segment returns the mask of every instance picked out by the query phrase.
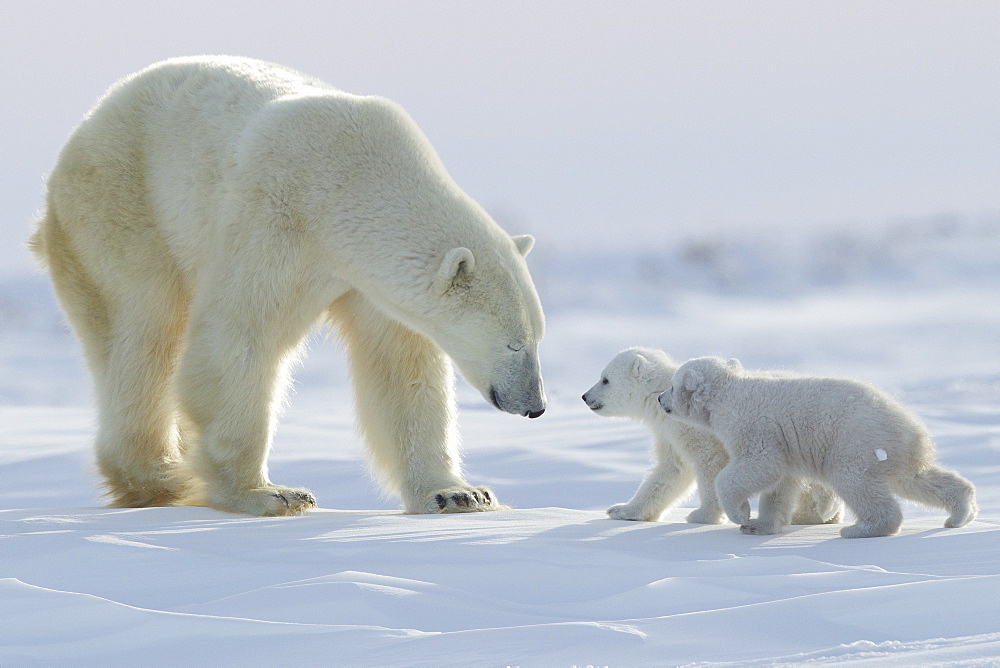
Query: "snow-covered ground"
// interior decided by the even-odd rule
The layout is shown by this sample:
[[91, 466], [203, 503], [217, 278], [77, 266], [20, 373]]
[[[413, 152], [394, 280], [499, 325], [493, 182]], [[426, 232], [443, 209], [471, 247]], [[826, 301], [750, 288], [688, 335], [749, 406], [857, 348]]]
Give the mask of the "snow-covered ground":
[[[712, 238], [665, 228], [661, 246], [537, 249], [529, 257], [548, 316], [548, 334], [541, 353], [551, 407], [541, 419], [530, 421], [496, 412], [460, 382], [461, 420], [468, 480], [490, 485], [513, 510], [473, 515], [405, 516], [367, 477], [363, 445], [352, 426], [352, 407], [342, 355], [334, 342], [315, 336], [277, 436], [270, 467], [275, 482], [311, 487], [323, 508], [295, 518], [250, 518], [199, 508], [108, 509], [101, 506], [89, 448], [95, 427], [87, 377], [42, 275], [0, 282], [0, 665], [522, 665], [623, 665], [828, 663], [886, 665], [1000, 665], [1000, 241], [1000, 219], [990, 217], [907, 221], [823, 231], [770, 230]], [[708, 354], [740, 357], [746, 366], [861, 377], [889, 389], [928, 422], [943, 461], [976, 484], [981, 513], [963, 529], [944, 530], [944, 514], [905, 503], [903, 531], [894, 538], [841, 540], [836, 526], [796, 527], [772, 537], [744, 536], [734, 525], [702, 526], [682, 522], [697, 500], [691, 497], [653, 524], [611, 521], [602, 510], [631, 496], [649, 462], [648, 435], [637, 426], [592, 415], [579, 398], [616, 351], [633, 344], [661, 347], [679, 359]]]

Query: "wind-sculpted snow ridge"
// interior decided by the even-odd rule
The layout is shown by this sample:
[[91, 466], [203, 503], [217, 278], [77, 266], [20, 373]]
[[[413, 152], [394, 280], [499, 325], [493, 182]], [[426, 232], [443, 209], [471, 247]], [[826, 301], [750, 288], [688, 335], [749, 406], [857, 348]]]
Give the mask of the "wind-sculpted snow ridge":
[[771, 537], [744, 536], [734, 525], [692, 525], [682, 521], [695, 499], [671, 510], [657, 523], [608, 520], [602, 508], [628, 497], [645, 467], [645, 435], [623, 423], [589, 419], [582, 405], [554, 405], [555, 420], [539, 421], [531, 431], [517, 421], [498, 424], [488, 410], [466, 410], [462, 417], [470, 474], [502, 491], [515, 510], [459, 516], [402, 516], [361, 477], [361, 452], [349, 447], [346, 454], [332, 444], [351, 439], [349, 420], [335, 420], [324, 431], [331, 444], [315, 448], [298, 440], [313, 435], [315, 422], [294, 411], [272, 473], [276, 480], [309, 481], [325, 508], [295, 518], [254, 518], [199, 508], [102, 509], [87, 471], [90, 415], [76, 409], [1, 409], [0, 430], [0, 596], [5, 610], [0, 632], [0, 665], [206, 664], [241, 665], [288, 661], [306, 665], [666, 665], [696, 662], [857, 662], [935, 663], [1000, 658], [1000, 642], [995, 629], [1000, 571], [995, 549], [1000, 539], [1000, 472], [994, 466], [1000, 419], [949, 414], [931, 422], [954, 421], [939, 438], [943, 462], [962, 469], [981, 490], [982, 517], [963, 529], [943, 530], [941, 514], [908, 505], [901, 536], [848, 542], [838, 537], [838, 526], [802, 526]]
[[0, 580], [0, 594], [10, 612], [0, 633], [0, 660], [6, 665], [44, 665], [74, 657], [77, 665], [199, 663], [227, 665], [295, 660], [297, 664], [437, 665], [644, 664], [775, 659], [883, 658], [888, 654], [932, 660], [953, 655], [962, 639], [973, 639], [979, 655], [965, 648], [965, 658], [996, 655], [995, 598], [984, 594], [1000, 586], [1000, 574], [992, 556], [1000, 527], [990, 521], [946, 534], [929, 518], [909, 523], [901, 537], [856, 548], [836, 538], [834, 528], [810, 527], [773, 540], [749, 539], [731, 527], [690, 526], [671, 516], [661, 523], [625, 523], [606, 519], [600, 512], [554, 508], [428, 518], [366, 512], [315, 511], [303, 517], [277, 521], [232, 517], [211, 510], [174, 508], [133, 511], [76, 509], [2, 512], [4, 571], [18, 575]]

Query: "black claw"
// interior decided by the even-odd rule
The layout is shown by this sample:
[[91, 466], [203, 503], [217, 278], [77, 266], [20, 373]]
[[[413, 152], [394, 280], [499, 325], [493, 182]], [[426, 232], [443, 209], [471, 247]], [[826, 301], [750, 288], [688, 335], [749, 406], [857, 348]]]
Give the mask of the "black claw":
[[482, 493], [487, 503], [492, 504], [493, 500], [488, 490], [483, 490]]
[[290, 507], [290, 505], [288, 501], [283, 494], [279, 493], [275, 493], [271, 496], [273, 496], [280, 500], [284, 504], [286, 508]]
[[438, 505], [439, 509], [443, 510], [447, 506], [447, 502], [445, 498], [442, 494], [436, 494], [435, 500]]
[[467, 507], [471, 505], [471, 499], [469, 493], [456, 493], [451, 497], [456, 506]]

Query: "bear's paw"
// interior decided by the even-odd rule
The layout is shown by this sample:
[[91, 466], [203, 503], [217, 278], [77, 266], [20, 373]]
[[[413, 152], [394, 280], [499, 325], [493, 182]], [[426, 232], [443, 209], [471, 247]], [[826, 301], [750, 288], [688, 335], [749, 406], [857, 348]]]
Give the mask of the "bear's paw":
[[225, 495], [225, 498], [214, 498], [210, 497], [208, 502], [200, 505], [206, 505], [225, 510], [240, 512], [255, 516], [286, 516], [297, 515], [316, 507], [316, 500], [312, 493], [305, 489], [297, 488], [291, 488], [275, 485], [268, 486]]
[[424, 513], [460, 513], [490, 511], [505, 509], [508, 508], [498, 503], [494, 494], [488, 488], [481, 486], [442, 490], [431, 494], [424, 507]]

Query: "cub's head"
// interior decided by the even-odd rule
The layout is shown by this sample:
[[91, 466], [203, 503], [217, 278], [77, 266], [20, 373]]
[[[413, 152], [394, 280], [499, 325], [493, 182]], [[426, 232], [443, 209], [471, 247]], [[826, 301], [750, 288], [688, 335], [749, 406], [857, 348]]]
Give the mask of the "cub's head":
[[667, 389], [677, 365], [662, 351], [645, 348], [630, 348], [617, 354], [602, 372], [600, 380], [582, 396], [583, 401], [595, 412], [603, 416], [641, 419], [647, 415], [650, 400], [654, 402], [658, 394]]
[[702, 357], [687, 361], [678, 368], [674, 375], [671, 388], [659, 395], [659, 403], [663, 410], [679, 420], [696, 426], [709, 427], [711, 423], [714, 397], [719, 387], [730, 377], [743, 370], [739, 361], [735, 359], [725, 360], [715, 357]]
[[434, 316], [428, 325], [431, 336], [450, 356], [463, 376], [490, 403], [499, 410], [532, 418], [538, 417], [545, 411], [546, 403], [538, 356], [538, 346], [544, 334], [544, 318], [540, 302], [524, 259], [535, 241], [530, 235], [511, 237], [503, 234], [491, 244], [480, 246], [475, 252], [466, 247], [456, 247], [446, 252], [433, 279], [432, 290], [438, 299]]

